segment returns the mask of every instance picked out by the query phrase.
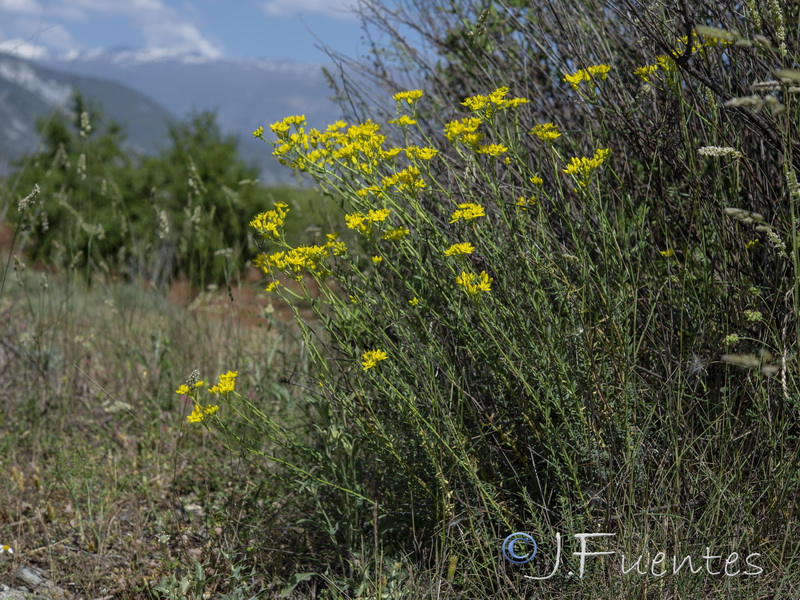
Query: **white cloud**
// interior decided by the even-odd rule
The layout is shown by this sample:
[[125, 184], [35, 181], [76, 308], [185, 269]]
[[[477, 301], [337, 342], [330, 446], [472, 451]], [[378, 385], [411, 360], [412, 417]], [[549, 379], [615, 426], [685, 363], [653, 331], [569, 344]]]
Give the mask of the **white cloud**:
[[[0, 0], [0, 16], [4, 13], [16, 19], [4, 19], [5, 34], [15, 39], [4, 41], [3, 48], [16, 48], [15, 54], [40, 57], [44, 47], [60, 52], [79, 49], [83, 46], [75, 40], [64, 25], [68, 27], [70, 23], [90, 21], [94, 15], [123, 19], [140, 32], [145, 44], [145, 50], [164, 50], [186, 52], [197, 52], [207, 57], [216, 58], [223, 54], [222, 46], [202, 33], [199, 27], [185, 14], [167, 5], [161, 0], [71, 0], [67, 2], [49, 2], [43, 7], [39, 0]], [[44, 23], [42, 18], [65, 24]]]
[[209, 58], [218, 58], [223, 54], [222, 47], [205, 38], [195, 26], [189, 23], [181, 22], [152, 20], [142, 26], [142, 32], [145, 38], [147, 48], [155, 48], [197, 52]]
[[26, 59], [38, 59], [48, 56], [47, 48], [16, 38], [0, 41], [0, 52]]
[[302, 13], [322, 13], [328, 16], [347, 19], [355, 16], [353, 10], [358, 4], [358, 0], [268, 0], [261, 5], [267, 15], [282, 17], [296, 15]]
[[5, 11], [11, 13], [25, 15], [31, 15], [42, 14], [43, 10], [42, 6], [35, 0], [0, 0], [0, 11]]
[[205, 37], [197, 27], [186, 19], [186, 16], [165, 5], [159, 0], [127, 0], [123, 2], [119, 0], [79, 0], [75, 2], [88, 10], [120, 15], [131, 20], [141, 32], [145, 40], [146, 49], [164, 49], [197, 52], [207, 57], [216, 58], [223, 54], [222, 47]]
[[3, 24], [7, 29], [2, 32], [2, 50], [15, 55], [27, 58], [41, 58], [45, 55], [47, 50], [68, 51], [81, 47], [78, 43], [63, 25], [32, 16], [19, 16], [14, 18], [7, 19]]

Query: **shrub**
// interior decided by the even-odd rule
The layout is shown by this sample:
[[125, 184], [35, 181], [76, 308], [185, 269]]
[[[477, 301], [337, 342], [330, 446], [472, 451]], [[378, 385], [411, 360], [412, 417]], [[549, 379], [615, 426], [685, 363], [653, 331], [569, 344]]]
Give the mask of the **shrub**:
[[15, 188], [27, 192], [35, 185], [41, 186], [40, 200], [23, 215], [20, 224], [29, 232], [23, 246], [33, 258], [49, 265], [79, 267], [90, 279], [97, 268], [106, 273], [121, 273], [129, 277], [144, 277], [162, 287], [182, 272], [196, 285], [228, 283], [245, 265], [256, 248], [248, 238], [247, 226], [252, 214], [272, 197], [288, 198], [303, 212], [308, 222], [321, 216], [313, 207], [318, 195], [307, 189], [278, 188], [270, 191], [259, 185], [257, 172], [239, 159], [234, 139], [223, 136], [212, 113], [196, 113], [187, 123], [175, 122], [169, 128], [170, 144], [156, 156], [138, 156], [128, 149], [118, 124], [104, 122], [101, 111], [92, 111], [78, 95], [74, 102], [72, 118], [60, 112], [38, 123], [44, 148], [16, 163]]
[[[552, 3], [537, 9], [513, 2], [504, 13], [470, 2], [410, 2], [420, 14], [409, 20], [438, 53], [439, 65], [428, 63], [430, 54], [407, 49], [405, 66], [425, 67], [424, 90], [399, 92], [384, 59], [384, 83], [394, 91], [394, 111], [353, 103], [375, 119], [311, 130], [300, 115], [272, 124], [274, 155], [352, 203], [339, 227], [357, 233], [356, 242], [344, 245], [333, 230], [323, 244], [292, 246], [281, 237], [281, 225], [292, 218], [278, 205], [253, 222], [266, 244], [257, 261], [271, 281], [268, 287], [292, 303], [294, 279], [308, 295], [310, 278], [322, 295], [311, 303], [319, 326], [304, 329], [314, 368], [306, 405], [319, 416], [305, 458], [296, 445], [280, 442], [303, 466], [297, 485], [314, 489], [320, 522], [319, 535], [351, 549], [374, 533], [376, 572], [381, 548], [444, 572], [458, 595], [521, 595], [535, 584], [505, 573], [497, 551], [508, 532], [529, 529], [552, 541], [556, 532], [614, 532], [617, 550], [631, 556], [648, 546], [686, 556], [701, 545], [761, 554], [763, 578], [735, 581], [742, 598], [758, 589], [794, 590], [796, 563], [783, 539], [789, 540], [798, 474], [796, 355], [799, 339], [794, 235], [797, 219], [796, 97], [800, 75], [789, 68], [799, 56], [785, 24], [796, 22], [796, 7], [739, 10], [710, 3], [677, 11], [661, 4]], [[606, 563], [595, 566], [586, 579], [553, 578], [560, 593], [625, 597], [648, 586], [646, 579], [623, 578]], [[666, 580], [658, 592], [676, 597], [713, 593], [731, 580], [709, 576]], [[379, 25], [406, 15], [376, 10], [366, 16]], [[250, 422], [268, 432], [271, 420], [255, 414]]]

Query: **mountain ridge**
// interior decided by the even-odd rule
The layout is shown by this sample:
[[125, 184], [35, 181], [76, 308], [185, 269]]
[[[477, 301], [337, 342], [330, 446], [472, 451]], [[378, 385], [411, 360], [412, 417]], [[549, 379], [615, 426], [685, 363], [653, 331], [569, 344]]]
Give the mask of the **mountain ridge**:
[[7, 125], [0, 130], [0, 172], [5, 173], [9, 172], [11, 161], [34, 151], [39, 143], [36, 125], [37, 118], [46, 118], [56, 110], [68, 111], [73, 93], [77, 91], [88, 101], [100, 105], [105, 118], [115, 121], [123, 127], [129, 149], [138, 152], [154, 151], [158, 145], [167, 142], [168, 121], [176, 119], [174, 115], [144, 94], [128, 86], [85, 75], [68, 74], [10, 55], [0, 53], [0, 117]]
[[[278, 164], [262, 141], [253, 139], [251, 131], [293, 114], [305, 114], [310, 125], [322, 128], [341, 117], [341, 109], [328, 98], [331, 94], [322, 71], [323, 65], [280, 60], [245, 58], [211, 58], [195, 53], [164, 51], [143, 51], [124, 48], [108, 48], [60, 55], [52, 54], [26, 59], [0, 54], [0, 116], [9, 124], [6, 132], [0, 132], [0, 164], [35, 149], [35, 121], [37, 116], [45, 116], [57, 108], [65, 108], [73, 87], [90, 100], [99, 101], [106, 116], [122, 124], [135, 150], [151, 153], [167, 142], [167, 121], [186, 120], [195, 112], [214, 111], [222, 133], [236, 138], [241, 158], [258, 168], [263, 182], [284, 183], [293, 180], [291, 171]], [[28, 84], [20, 83], [24, 78], [16, 72], [28, 71]]]

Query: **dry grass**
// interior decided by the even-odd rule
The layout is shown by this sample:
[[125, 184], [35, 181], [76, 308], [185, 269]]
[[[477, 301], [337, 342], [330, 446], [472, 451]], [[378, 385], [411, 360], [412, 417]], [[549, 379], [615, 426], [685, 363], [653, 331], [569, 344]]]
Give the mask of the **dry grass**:
[[[166, 296], [144, 286], [113, 282], [86, 288], [73, 277], [25, 271], [16, 277], [10, 273], [0, 305], [0, 424], [3, 470], [8, 479], [0, 494], [0, 542], [10, 545], [16, 553], [0, 565], [0, 582], [13, 585], [13, 571], [19, 563], [44, 568], [57, 585], [82, 597], [142, 598], [148, 584], [189, 567], [195, 559], [206, 566], [208, 578], [226, 572], [229, 556], [241, 556], [243, 541], [255, 548], [261, 540], [247, 539], [246, 531], [258, 518], [255, 504], [258, 479], [253, 469], [225, 451], [201, 427], [189, 425], [184, 417], [192, 410], [173, 391], [196, 368], [209, 380], [230, 369], [241, 369], [247, 389], [270, 410], [285, 410], [269, 392], [273, 377], [280, 377], [282, 360], [292, 346], [289, 315], [263, 312], [269, 303], [256, 283], [246, 282], [230, 292], [218, 290], [194, 297], [184, 284], [176, 284]], [[224, 580], [205, 587], [223, 589]]]

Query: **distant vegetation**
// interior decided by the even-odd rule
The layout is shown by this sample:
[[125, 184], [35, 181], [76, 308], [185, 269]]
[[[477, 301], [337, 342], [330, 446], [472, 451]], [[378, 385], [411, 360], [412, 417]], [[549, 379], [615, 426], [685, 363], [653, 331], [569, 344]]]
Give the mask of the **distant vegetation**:
[[41, 264], [77, 267], [89, 277], [98, 272], [147, 279], [160, 287], [182, 273], [197, 285], [224, 282], [237, 275], [253, 255], [257, 247], [248, 237], [248, 223], [257, 212], [271, 201], [291, 201], [312, 219], [320, 216], [320, 195], [310, 189], [282, 187], [267, 189], [259, 184], [257, 170], [240, 159], [234, 137], [222, 135], [213, 113], [196, 113], [186, 122], [173, 122], [169, 128], [169, 144], [156, 155], [133, 155], [125, 149], [125, 138], [120, 126], [106, 119], [77, 94], [70, 114], [60, 112], [38, 121], [42, 149], [13, 162], [11, 175], [6, 179], [7, 192], [17, 197], [24, 196], [37, 184], [41, 190], [34, 204], [22, 213], [10, 211], [11, 223], [20, 228], [19, 249]]

